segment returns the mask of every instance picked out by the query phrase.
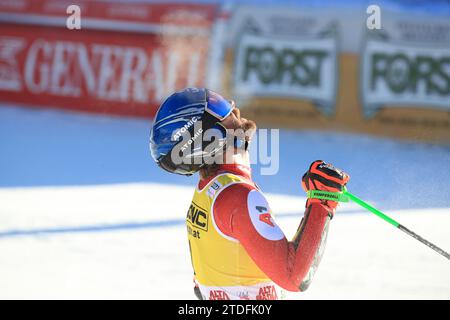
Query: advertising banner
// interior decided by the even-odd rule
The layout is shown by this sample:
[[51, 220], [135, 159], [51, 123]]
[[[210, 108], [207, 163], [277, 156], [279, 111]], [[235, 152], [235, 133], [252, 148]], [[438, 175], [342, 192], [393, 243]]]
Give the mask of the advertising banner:
[[426, 47], [418, 47], [406, 44], [398, 44], [385, 41], [369, 40], [366, 45], [362, 54], [363, 58], [362, 69], [363, 102], [364, 114], [369, 117], [382, 107], [388, 105], [392, 107], [419, 106], [432, 109], [436, 108], [450, 111], [450, 104], [448, 100], [450, 92], [450, 44], [447, 48], [441, 46], [432, 48]]
[[[153, 116], [161, 100], [170, 93], [183, 87], [205, 85], [207, 52], [210, 38], [209, 34], [215, 12], [212, 5], [152, 4], [127, 5], [122, 3], [83, 2], [82, 30], [70, 30], [65, 27], [65, 6], [51, 7], [56, 1], [28, 1], [29, 7], [23, 12], [18, 8], [12, 13], [0, 15], [0, 52], [0, 90], [1, 100], [21, 104], [43, 106], [137, 116]], [[123, 33], [123, 26], [129, 30]], [[15, 16], [14, 23], [9, 17]]]
[[369, 30], [367, 26], [365, 8], [334, 7], [330, 4], [321, 8], [281, 5], [265, 7], [243, 5], [235, 7], [231, 16], [227, 42], [224, 88], [236, 99], [244, 114], [267, 126], [359, 132], [391, 137], [450, 144], [450, 22], [442, 18], [434, 18], [428, 13], [410, 15], [406, 10], [398, 12], [383, 8], [381, 29]]
[[310, 100], [327, 115], [332, 114], [335, 105], [336, 89], [337, 62], [336, 41], [333, 37], [329, 37], [306, 39], [299, 41], [267, 36], [243, 35], [239, 45], [236, 60], [233, 85], [234, 92], [237, 97], [287, 97]]
[[125, 115], [152, 117], [161, 101], [172, 92], [191, 86], [205, 86], [235, 100], [245, 116], [255, 119], [262, 126], [354, 132], [438, 143], [450, 144], [450, 19], [429, 11], [412, 10], [408, 7], [381, 7], [380, 29], [368, 29], [366, 6], [349, 1], [345, 6], [325, 1], [319, 6], [314, 1], [297, 4], [282, 1], [264, 6], [253, 3], [215, 2], [190, 3], [167, 2], [77, 1], [81, 11], [81, 30], [69, 30], [66, 26], [67, 8], [72, 2], [63, 0], [15, 1], [0, 1], [0, 102]]

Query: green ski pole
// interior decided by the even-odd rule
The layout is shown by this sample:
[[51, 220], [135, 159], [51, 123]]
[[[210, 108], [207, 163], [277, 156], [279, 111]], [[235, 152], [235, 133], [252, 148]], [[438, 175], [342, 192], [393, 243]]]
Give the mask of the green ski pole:
[[450, 260], [450, 254], [415, 233], [388, 216], [351, 193], [345, 189], [342, 193], [322, 191], [318, 190], [312, 190], [307, 193], [309, 198], [316, 198], [320, 199], [336, 201], [341, 202], [347, 202], [350, 200], [371, 212], [405, 233], [426, 245], [437, 252], [445, 257]]

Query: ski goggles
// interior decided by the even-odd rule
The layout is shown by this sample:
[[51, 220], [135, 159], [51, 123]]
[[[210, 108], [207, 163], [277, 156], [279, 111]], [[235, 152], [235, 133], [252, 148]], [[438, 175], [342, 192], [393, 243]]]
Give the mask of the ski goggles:
[[211, 90], [207, 90], [206, 95], [206, 102], [205, 111], [207, 112], [215, 118], [220, 121], [222, 121], [231, 114], [232, 110], [235, 108], [235, 104], [233, 100], [227, 100], [218, 94]]

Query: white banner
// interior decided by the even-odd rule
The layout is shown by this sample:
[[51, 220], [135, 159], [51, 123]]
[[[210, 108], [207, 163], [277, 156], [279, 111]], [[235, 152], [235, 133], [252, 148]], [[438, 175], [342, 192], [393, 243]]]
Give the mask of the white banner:
[[336, 39], [332, 37], [303, 39], [297, 38], [284, 38], [254, 35], [243, 35], [240, 42], [235, 62], [234, 82], [234, 91], [236, 95], [243, 98], [253, 96], [276, 97], [289, 97], [310, 100], [320, 108], [325, 114], [332, 114], [334, 109], [337, 83], [337, 56]]
[[362, 64], [362, 92], [365, 116], [370, 117], [380, 108], [385, 105], [391, 107], [404, 107], [419, 106], [423, 108], [436, 108], [450, 110], [450, 47], [443, 48], [434, 46], [422, 47], [394, 43], [378, 40], [368, 40], [363, 53]]

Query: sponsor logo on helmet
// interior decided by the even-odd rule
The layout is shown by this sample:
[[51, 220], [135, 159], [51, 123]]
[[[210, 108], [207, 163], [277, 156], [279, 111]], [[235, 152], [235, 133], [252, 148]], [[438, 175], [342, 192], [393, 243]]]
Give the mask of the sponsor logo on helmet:
[[184, 152], [188, 147], [189, 146], [203, 133], [203, 129], [201, 127], [200, 129], [196, 131], [192, 137], [181, 147], [181, 151]]
[[172, 141], [178, 141], [178, 140], [184, 133], [188, 131], [190, 127], [191, 127], [198, 121], [199, 117], [195, 116], [193, 118], [186, 123], [183, 127], [176, 131], [172, 138]]

